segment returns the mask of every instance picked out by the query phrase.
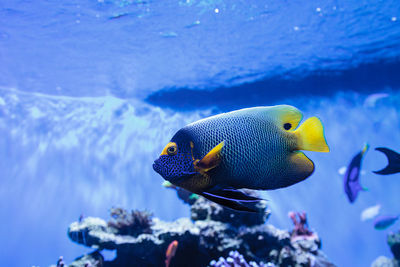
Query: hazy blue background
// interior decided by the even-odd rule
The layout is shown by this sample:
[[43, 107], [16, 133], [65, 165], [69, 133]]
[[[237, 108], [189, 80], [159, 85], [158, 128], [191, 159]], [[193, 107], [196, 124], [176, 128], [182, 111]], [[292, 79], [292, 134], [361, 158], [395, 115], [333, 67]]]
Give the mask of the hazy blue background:
[[[220, 1], [216, 0], [156, 1], [15, 1], [2, 0], [0, 6], [0, 197], [1, 238], [0, 266], [47, 266], [54, 263], [61, 254], [68, 262], [90, 250], [72, 243], [66, 236], [67, 226], [81, 215], [108, 218], [108, 209], [115, 205], [130, 209], [148, 209], [161, 219], [172, 220], [189, 214], [189, 208], [178, 200], [174, 192], [161, 187], [162, 178], [152, 170], [152, 163], [174, 132], [187, 123], [218, 112], [256, 105], [292, 104], [304, 111], [306, 117], [317, 115], [324, 121], [331, 154], [306, 152], [316, 162], [316, 172], [308, 180], [286, 189], [264, 192], [273, 212], [270, 221], [278, 227], [292, 229], [286, 213], [291, 210], [304, 210], [308, 212], [310, 226], [318, 231], [323, 243], [323, 250], [337, 266], [368, 266], [379, 255], [391, 256], [386, 240], [386, 231], [375, 231], [371, 222], [360, 222], [360, 213], [366, 207], [380, 203], [384, 214], [400, 214], [399, 200], [400, 175], [379, 176], [370, 172], [384, 167], [387, 161], [382, 154], [373, 150], [378, 145], [400, 150], [400, 1]], [[366, 154], [362, 184], [370, 190], [361, 193], [355, 204], [350, 205], [343, 191], [342, 178], [337, 171], [349, 162], [367, 140], [373, 149]], [[374, 101], [369, 95], [383, 92], [389, 96]], [[400, 229], [398, 224], [389, 230]]]

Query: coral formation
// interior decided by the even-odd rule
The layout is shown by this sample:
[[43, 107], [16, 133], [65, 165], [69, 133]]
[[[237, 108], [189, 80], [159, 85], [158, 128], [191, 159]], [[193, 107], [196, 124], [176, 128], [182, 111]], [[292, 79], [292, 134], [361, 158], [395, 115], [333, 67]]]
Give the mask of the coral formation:
[[388, 236], [387, 240], [388, 244], [390, 247], [391, 251], [396, 259], [400, 261], [400, 230], [396, 233], [390, 233]]
[[267, 264], [262, 263], [258, 264], [252, 261], [248, 263], [240, 253], [236, 251], [231, 251], [226, 259], [222, 257], [219, 258], [218, 261], [213, 260], [209, 263], [210, 267], [275, 267], [275, 264], [271, 263], [265, 263]]
[[371, 265], [371, 267], [399, 267], [400, 265], [399, 261], [398, 261], [395, 259], [391, 259], [387, 257], [383, 256], [379, 256]]
[[[292, 236], [308, 236], [312, 235], [312, 231], [308, 228], [308, 224], [306, 214], [305, 212], [294, 212], [292, 211], [288, 213], [289, 218], [291, 219], [295, 227], [292, 232]], [[299, 220], [296, 219], [298, 218]]]
[[400, 231], [399, 231], [395, 233], [392, 232], [388, 234], [387, 238], [387, 242], [394, 256], [394, 260], [383, 256], [378, 257], [372, 264], [371, 266], [374, 267], [400, 267]]
[[58, 259], [56, 267], [64, 267], [65, 265], [64, 261], [63, 260], [63, 256], [60, 256], [59, 261]]
[[[95, 250], [95, 251], [89, 254], [78, 257], [75, 261], [71, 263], [68, 267], [97, 267], [104, 266], [103, 263], [104, 263], [104, 259], [101, 253], [97, 250]], [[52, 265], [49, 267], [67, 267], [63, 260], [63, 259], [62, 255], [57, 262], [57, 265]]]
[[297, 242], [295, 241], [300, 240], [307, 239], [314, 240], [315, 242], [318, 246], [319, 249], [320, 247], [320, 241], [318, 235], [314, 234], [314, 232], [309, 228], [307, 220], [307, 216], [305, 212], [294, 212], [292, 211], [288, 213], [288, 216], [292, 221], [294, 225], [294, 229], [291, 232], [291, 241], [293, 242]]
[[[320, 242], [316, 233], [306, 233], [306, 237], [313, 236], [317, 238], [300, 238], [292, 239], [293, 232], [299, 234], [299, 230], [293, 231], [279, 230], [266, 222], [270, 214], [265, 201], [258, 204], [259, 213], [238, 212], [221, 206], [207, 200], [202, 197], [198, 197], [191, 206], [191, 218], [181, 218], [172, 222], [166, 222], [155, 218], [151, 220], [142, 213], [135, 212], [129, 213], [120, 209], [113, 209], [112, 214], [112, 223], [106, 223], [103, 219], [89, 217], [71, 224], [68, 230], [68, 235], [72, 241], [86, 246], [96, 248], [95, 252], [73, 262], [73, 266], [83, 266], [84, 260], [95, 266], [164, 266], [168, 247], [175, 240], [180, 243], [177, 247], [175, 256], [170, 258], [170, 266], [298, 266], [333, 266], [320, 250]], [[116, 250], [116, 258], [111, 261], [103, 261], [98, 255], [102, 249]], [[126, 225], [141, 225], [137, 222], [143, 222], [143, 229], [136, 227], [134, 231]]]
[[132, 210], [134, 211], [129, 212], [121, 208], [112, 208], [110, 212], [112, 219], [108, 222], [108, 226], [115, 228], [118, 232], [118, 234], [125, 235], [136, 236], [143, 233], [151, 234], [152, 230], [151, 229], [152, 223], [153, 225], [152, 218], [152, 214], [148, 212], [144, 211]]

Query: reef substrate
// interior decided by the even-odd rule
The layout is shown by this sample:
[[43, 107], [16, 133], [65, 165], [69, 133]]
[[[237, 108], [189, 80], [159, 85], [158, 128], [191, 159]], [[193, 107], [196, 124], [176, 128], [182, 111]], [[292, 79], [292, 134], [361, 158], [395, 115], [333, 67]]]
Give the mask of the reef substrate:
[[372, 264], [371, 267], [400, 267], [400, 231], [394, 233], [393, 232], [389, 233], [387, 237], [387, 242], [389, 246], [394, 257], [393, 259], [383, 256], [378, 257]]
[[[106, 267], [123, 266], [127, 267], [140, 266], [165, 266], [167, 248], [174, 240], [178, 241], [176, 252], [170, 260], [170, 267], [179, 266], [262, 266], [329, 267], [333, 266], [321, 250], [321, 242], [317, 234], [309, 229], [306, 222], [305, 213], [299, 214], [299, 222], [294, 219], [295, 214], [290, 214], [296, 228], [292, 231], [280, 230], [266, 223], [271, 212], [264, 201], [257, 204], [258, 213], [239, 212], [223, 207], [198, 196], [190, 201], [186, 199], [186, 203], [190, 204], [191, 218], [181, 218], [172, 222], [163, 221], [157, 218], [152, 218], [148, 213], [134, 212], [130, 213], [121, 209], [112, 209], [112, 219], [108, 222], [99, 218], [87, 217], [71, 224], [68, 230], [68, 235], [71, 240], [77, 243], [95, 249], [92, 253], [79, 257], [68, 266], [80, 267], [87, 266]], [[116, 258], [110, 261], [104, 260], [101, 250], [116, 250]]]

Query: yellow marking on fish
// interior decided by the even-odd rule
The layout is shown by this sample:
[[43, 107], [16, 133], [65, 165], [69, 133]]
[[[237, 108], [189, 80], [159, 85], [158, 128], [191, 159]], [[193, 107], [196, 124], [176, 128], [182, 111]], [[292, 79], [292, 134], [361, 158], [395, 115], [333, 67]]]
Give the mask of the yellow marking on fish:
[[194, 154], [193, 155], [194, 144], [191, 140], [190, 143], [191, 151], [191, 155], [193, 162], [195, 161]]
[[174, 147], [175, 147], [175, 155], [177, 151], [177, 144], [174, 142], [169, 142], [165, 147], [160, 155], [160, 156], [165, 155], [170, 155], [168, 151], [170, 149]]
[[326, 142], [324, 134], [324, 129], [322, 124], [319, 118], [315, 117], [312, 117], [308, 119], [295, 130], [291, 132], [297, 137], [298, 141], [298, 150], [305, 150], [319, 152], [329, 152], [330, 150]]
[[290, 131], [296, 129], [303, 117], [302, 113], [296, 108], [291, 106], [283, 105], [282, 106], [278, 106], [271, 108], [271, 112], [276, 113], [276, 115], [281, 125], [286, 131]]
[[221, 160], [221, 151], [225, 143], [223, 141], [216, 146], [206, 155], [199, 161], [194, 162], [196, 169], [196, 167], [201, 170], [200, 173], [206, 172], [218, 166]]
[[173, 188], [176, 186], [174, 185], [168, 181], [164, 181], [162, 184], [163, 187], [169, 188]]
[[369, 144], [367, 143], [365, 143], [362, 151], [363, 156], [367, 151], [369, 148]]

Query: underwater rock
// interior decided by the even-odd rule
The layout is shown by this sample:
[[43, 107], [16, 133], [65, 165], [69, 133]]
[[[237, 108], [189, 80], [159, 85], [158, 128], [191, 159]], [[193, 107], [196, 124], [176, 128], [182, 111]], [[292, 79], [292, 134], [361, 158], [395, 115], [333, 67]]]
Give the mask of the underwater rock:
[[102, 267], [104, 262], [104, 259], [102, 255], [99, 251], [95, 251], [91, 253], [80, 257], [74, 260], [68, 267]]
[[115, 228], [118, 232], [118, 234], [136, 236], [143, 233], [151, 234], [152, 230], [151, 229], [152, 223], [153, 225], [152, 218], [152, 214], [148, 212], [144, 211], [140, 211], [136, 210], [129, 212], [121, 208], [112, 208], [110, 212], [112, 219], [108, 222], [108, 226]]
[[49, 267], [103, 267], [104, 259], [102, 255], [99, 251], [95, 251], [89, 254], [84, 255], [75, 259], [71, 264], [67, 265], [64, 262], [62, 257], [57, 261], [57, 265], [52, 265]]
[[387, 238], [387, 242], [394, 256], [394, 259], [390, 259], [386, 257], [382, 256], [378, 257], [372, 264], [371, 266], [374, 267], [400, 267], [400, 231], [399, 231], [395, 233], [392, 232], [388, 234]]
[[[271, 212], [267, 207], [267, 201], [261, 201], [256, 205], [256, 209], [260, 212], [254, 213], [242, 212], [227, 208], [216, 203], [209, 201], [203, 197], [199, 197], [191, 206], [191, 218], [193, 221], [206, 220], [210, 220], [224, 222], [229, 223], [234, 226], [238, 226], [243, 225], [250, 226], [264, 224], [268, 219], [271, 213]], [[259, 195], [249, 190], [245, 190], [246, 194], [251, 195], [249, 196], [259, 197]]]
[[240, 253], [236, 251], [231, 251], [226, 259], [222, 257], [219, 258], [218, 261], [214, 260], [212, 260], [209, 264], [210, 267], [275, 267], [276, 265], [272, 263], [267, 263], [265, 264], [262, 262], [258, 264], [252, 261], [248, 263]]
[[58, 259], [56, 267], [65, 267], [65, 263], [63, 259], [63, 256], [60, 256], [59, 261]]
[[392, 233], [388, 234], [387, 240], [388, 244], [390, 247], [391, 251], [396, 259], [399, 260], [400, 260], [400, 231], [396, 232], [398, 233]]
[[219, 261], [213, 260], [209, 263], [209, 267], [271, 267], [282, 266], [305, 267], [334, 267], [334, 265], [327, 260], [325, 255], [322, 252], [318, 257], [314, 256], [310, 256], [305, 253], [298, 255], [294, 258], [291, 250], [286, 246], [281, 252], [281, 257], [277, 264], [273, 263], [272, 261], [265, 263], [262, 260], [259, 264], [253, 261], [248, 262], [244, 259], [246, 258], [238, 252], [234, 251], [229, 252], [229, 256], [226, 258], [221, 257], [217, 260]]
[[68, 235], [71, 240], [80, 244], [84, 245], [88, 247], [96, 247], [108, 249], [112, 250], [116, 248], [115, 239], [114, 237], [117, 232], [116, 228], [109, 227], [107, 223], [103, 220], [99, 218], [88, 217], [76, 222], [72, 223], [69, 227], [68, 231]]
[[384, 256], [379, 256], [371, 265], [371, 267], [400, 267], [399, 262], [394, 259], [390, 259]]
[[[318, 238], [298, 238], [292, 240], [290, 231], [276, 229], [274, 226], [265, 223], [270, 213], [265, 203], [260, 208], [263, 214], [241, 213], [225, 208], [199, 197], [192, 206], [192, 221], [188, 218], [181, 218], [172, 222], [167, 222], [154, 218], [146, 231], [124, 234], [116, 228], [102, 219], [89, 217], [71, 224], [68, 230], [68, 235], [72, 241], [100, 251], [103, 249], [116, 250], [116, 258], [112, 261], [103, 261], [101, 266], [164, 266], [166, 251], [169, 245], [175, 240], [179, 243], [175, 255], [170, 262], [171, 266], [206, 266], [213, 260], [223, 257], [228, 257], [226, 261], [237, 260], [242, 257], [251, 266], [333, 266], [319, 249], [321, 244], [316, 233], [311, 234]], [[117, 214], [128, 214], [124, 211], [120, 210]], [[262, 262], [269, 262], [271, 265], [261, 265]], [[239, 254], [231, 254], [235, 250]]]

